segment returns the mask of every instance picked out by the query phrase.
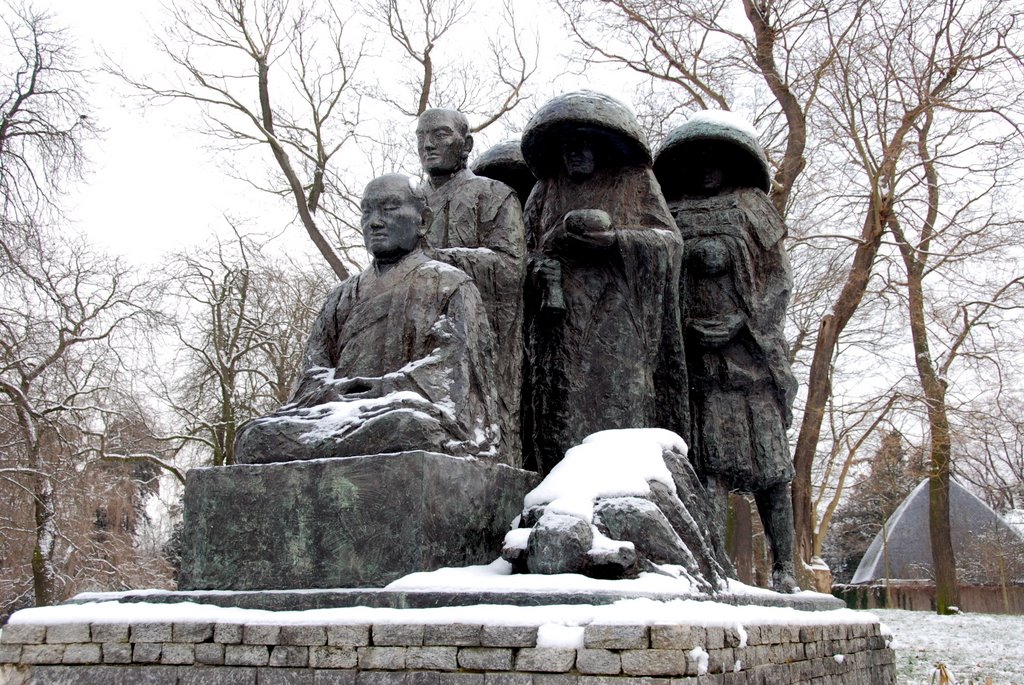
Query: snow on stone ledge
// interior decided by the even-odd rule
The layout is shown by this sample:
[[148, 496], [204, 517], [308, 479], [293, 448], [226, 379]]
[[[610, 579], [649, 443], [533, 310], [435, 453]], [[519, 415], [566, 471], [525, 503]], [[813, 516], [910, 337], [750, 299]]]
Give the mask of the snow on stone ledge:
[[[271, 611], [221, 607], [187, 602], [171, 604], [101, 602], [25, 609], [17, 612], [10, 619], [10, 624], [48, 625], [82, 623], [154, 623], [195, 622], [286, 625], [408, 624], [461, 624], [533, 626], [585, 626], [591, 624], [626, 625], [682, 624], [708, 627], [734, 628], [738, 625], [780, 625], [803, 626], [838, 624], [873, 624], [879, 621], [873, 614], [846, 609], [810, 612], [778, 607], [740, 606], [690, 600], [657, 601], [649, 599], [629, 599], [606, 605], [565, 605], [533, 606], [483, 605], [421, 609], [399, 609], [360, 607], [323, 609], [300, 611]], [[550, 627], [545, 629], [545, 643], [550, 644], [567, 644], [578, 639], [578, 631], [562, 631]]]

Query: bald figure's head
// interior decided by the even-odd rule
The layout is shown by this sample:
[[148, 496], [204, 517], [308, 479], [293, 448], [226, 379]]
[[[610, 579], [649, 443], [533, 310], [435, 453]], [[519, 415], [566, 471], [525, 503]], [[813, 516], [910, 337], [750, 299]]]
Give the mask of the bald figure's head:
[[374, 179], [366, 186], [361, 203], [361, 226], [367, 250], [377, 262], [385, 264], [397, 261], [416, 248], [430, 221], [430, 213], [425, 192], [414, 185], [410, 178], [400, 174], [387, 174]]
[[416, 130], [418, 152], [423, 169], [433, 178], [450, 175], [466, 168], [469, 155], [473, 146], [473, 139], [469, 132], [468, 120], [463, 114], [455, 110], [445, 109], [428, 109], [418, 118]]

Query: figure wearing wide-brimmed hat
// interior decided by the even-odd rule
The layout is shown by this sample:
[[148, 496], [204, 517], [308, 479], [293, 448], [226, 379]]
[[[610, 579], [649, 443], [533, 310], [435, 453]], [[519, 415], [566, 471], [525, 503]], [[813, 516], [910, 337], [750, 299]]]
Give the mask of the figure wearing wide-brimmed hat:
[[511, 140], [494, 145], [475, 159], [471, 166], [471, 170], [478, 176], [489, 178], [505, 184], [515, 191], [522, 205], [524, 206], [535, 183], [536, 178], [524, 159], [521, 149], [521, 144], [519, 140]]
[[773, 553], [773, 585], [782, 592], [795, 590], [792, 557], [793, 524], [790, 488], [793, 472], [787, 438], [796, 383], [791, 372], [783, 326], [792, 283], [787, 256], [783, 248], [786, 227], [766, 194], [770, 187], [769, 167], [754, 130], [741, 117], [723, 112], [699, 112], [669, 134], [656, 153], [654, 168], [684, 242], [683, 275], [679, 292], [690, 388], [691, 455], [719, 509], [719, 525], [723, 527], [727, 493], [731, 490], [753, 492]]
[[543, 473], [551, 469], [569, 448], [593, 432], [606, 429], [656, 426], [686, 432], [685, 371], [677, 309], [677, 285], [681, 240], [652, 172], [650, 151], [631, 111], [616, 99], [586, 90], [556, 97], [534, 113], [524, 132], [521, 151], [538, 180], [526, 205], [525, 216], [530, 263], [526, 299], [528, 372], [524, 430], [530, 456]]

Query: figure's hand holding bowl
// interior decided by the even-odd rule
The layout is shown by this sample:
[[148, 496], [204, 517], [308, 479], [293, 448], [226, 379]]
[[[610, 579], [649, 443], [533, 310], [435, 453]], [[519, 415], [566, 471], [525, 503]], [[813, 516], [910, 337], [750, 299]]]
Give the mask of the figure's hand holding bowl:
[[720, 319], [705, 319], [692, 321], [687, 325], [691, 332], [696, 334], [700, 343], [704, 346], [714, 348], [723, 346], [732, 340], [742, 327], [745, 320], [743, 316], [738, 314], [732, 314]]
[[581, 209], [571, 211], [566, 214], [563, 222], [567, 237], [571, 238], [577, 244], [581, 243], [591, 247], [607, 248], [613, 245], [616, 239], [615, 234], [611, 229], [612, 224], [611, 219], [607, 212], [599, 209]]

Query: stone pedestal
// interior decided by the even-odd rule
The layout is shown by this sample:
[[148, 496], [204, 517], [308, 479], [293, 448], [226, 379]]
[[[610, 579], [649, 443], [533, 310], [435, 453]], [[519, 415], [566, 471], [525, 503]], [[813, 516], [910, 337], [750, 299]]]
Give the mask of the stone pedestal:
[[576, 645], [545, 642], [539, 629], [549, 618], [483, 624], [479, 618], [427, 624], [415, 616], [383, 618], [378, 622], [363, 610], [358, 620], [329, 621], [322, 612], [297, 625], [292, 621], [275, 622], [263, 616], [249, 624], [238, 614], [220, 621], [208, 615], [200, 622], [169, 621], [154, 607], [145, 622], [110, 622], [106, 606], [99, 604], [75, 622], [48, 625], [23, 621], [5, 627], [0, 635], [0, 683], [80, 684], [163, 683], [183, 685], [275, 683], [361, 685], [834, 685], [894, 685], [896, 681], [892, 641], [874, 616], [824, 613], [788, 622], [785, 616], [753, 615], [723, 624], [705, 614], [694, 621], [684, 615], [654, 623], [597, 621], [561, 631], [575, 630]]
[[393, 454], [261, 465], [240, 465], [190, 470], [187, 476], [179, 588], [247, 590], [311, 588], [380, 587], [411, 572], [484, 563], [497, 559], [508, 524], [521, 512], [523, 496], [539, 482], [537, 474], [489, 462], [425, 452]]

